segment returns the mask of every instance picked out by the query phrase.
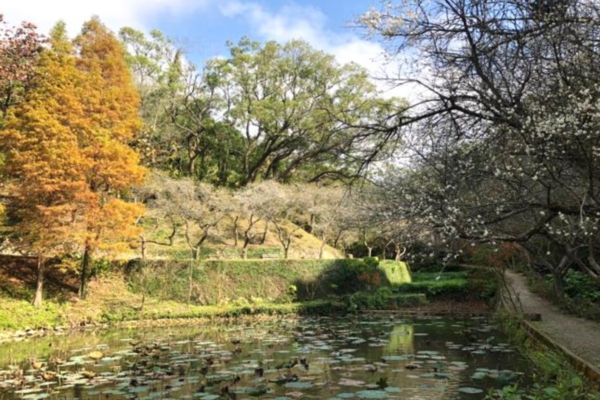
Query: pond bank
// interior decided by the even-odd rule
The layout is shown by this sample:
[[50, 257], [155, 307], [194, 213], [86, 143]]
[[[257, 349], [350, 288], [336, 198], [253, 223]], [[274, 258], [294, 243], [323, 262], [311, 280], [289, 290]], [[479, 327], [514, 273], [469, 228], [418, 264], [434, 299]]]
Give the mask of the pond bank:
[[[65, 335], [71, 332], [82, 332], [115, 328], [147, 328], [169, 326], [202, 325], [213, 323], [226, 323], [234, 321], [255, 321], [276, 319], [284, 316], [288, 318], [302, 314], [331, 315], [356, 314], [348, 312], [345, 305], [338, 299], [333, 300], [320, 300], [300, 303], [266, 304], [258, 306], [205, 306], [183, 305], [175, 313], [174, 309], [169, 313], [152, 315], [151, 311], [147, 315], [125, 320], [101, 321], [90, 321], [68, 326], [55, 326], [40, 328], [18, 329], [11, 329], [0, 331], [0, 343], [10, 342], [51, 335]], [[488, 315], [491, 310], [488, 304], [482, 301], [471, 301], [465, 302], [436, 300], [422, 305], [383, 310], [361, 310], [358, 314], [387, 314], [399, 317], [426, 317], [430, 316], [463, 318], [468, 317]]]

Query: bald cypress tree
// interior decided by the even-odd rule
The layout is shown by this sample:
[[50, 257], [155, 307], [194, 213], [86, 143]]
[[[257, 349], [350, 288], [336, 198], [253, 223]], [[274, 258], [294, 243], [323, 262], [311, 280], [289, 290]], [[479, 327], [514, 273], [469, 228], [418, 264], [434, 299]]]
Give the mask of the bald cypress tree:
[[89, 191], [85, 174], [88, 165], [78, 145], [78, 126], [83, 120], [83, 111], [80, 103], [78, 87], [81, 81], [81, 75], [76, 66], [70, 43], [66, 38], [63, 24], [58, 24], [53, 30], [51, 36], [51, 47], [42, 53], [32, 88], [20, 104], [9, 113], [5, 130], [1, 130], [0, 137], [7, 159], [5, 171], [14, 189], [8, 205], [8, 213], [13, 222], [14, 241], [22, 250], [38, 258], [36, 291], [33, 303], [36, 307], [42, 304], [45, 262], [45, 258], [72, 250], [68, 247], [79, 240], [77, 225], [81, 223], [81, 215], [94, 195]]
[[141, 206], [123, 200], [123, 196], [132, 186], [141, 182], [145, 171], [139, 164], [139, 156], [129, 145], [142, 125], [139, 115], [139, 97], [126, 63], [124, 50], [118, 40], [96, 17], [84, 24], [82, 31], [75, 41], [79, 56], [76, 68], [86, 77], [83, 86], [82, 104], [86, 118], [86, 125], [80, 140], [81, 150], [89, 163], [87, 174], [89, 189], [96, 195], [96, 202], [90, 207], [86, 216], [86, 231], [83, 243], [83, 256], [81, 274], [80, 296], [85, 297], [91, 257], [98, 248], [122, 243], [136, 234], [135, 221], [142, 211]]

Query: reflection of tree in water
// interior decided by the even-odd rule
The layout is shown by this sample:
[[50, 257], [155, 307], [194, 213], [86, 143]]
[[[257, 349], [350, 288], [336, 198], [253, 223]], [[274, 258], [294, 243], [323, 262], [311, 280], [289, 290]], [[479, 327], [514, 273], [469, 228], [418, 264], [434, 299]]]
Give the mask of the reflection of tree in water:
[[414, 328], [412, 324], [401, 324], [394, 327], [390, 334], [389, 342], [387, 344], [384, 348], [384, 355], [403, 353], [410, 354], [414, 353]]

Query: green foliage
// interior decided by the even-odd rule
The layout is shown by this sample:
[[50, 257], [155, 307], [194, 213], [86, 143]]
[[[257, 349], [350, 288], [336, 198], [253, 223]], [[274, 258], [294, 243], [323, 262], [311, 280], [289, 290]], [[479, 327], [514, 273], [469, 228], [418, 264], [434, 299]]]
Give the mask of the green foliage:
[[388, 281], [393, 285], [397, 285], [411, 282], [411, 275], [407, 263], [400, 261], [383, 260], [378, 263], [380, 267], [384, 272]]
[[[390, 263], [380, 266], [376, 259], [304, 260], [212, 260], [195, 263], [193, 267], [193, 302], [200, 304], [224, 304], [239, 299], [263, 298], [268, 301], [285, 302], [296, 299], [305, 300], [320, 298], [330, 295], [341, 295], [362, 290], [372, 289], [391, 284], [386, 276], [391, 276], [397, 283], [400, 279], [398, 272], [405, 265]], [[189, 262], [157, 261], [149, 261], [141, 273], [141, 263], [132, 263], [129, 267], [129, 281], [133, 290], [164, 300], [186, 301], [189, 287], [188, 274]], [[234, 292], [236, 297], [230, 298]]]
[[384, 310], [395, 309], [399, 307], [414, 306], [422, 305], [427, 303], [426, 296], [421, 293], [396, 293], [389, 287], [382, 287], [374, 291], [368, 292], [362, 291], [344, 297], [347, 309], [350, 311], [367, 310], [375, 310], [380, 309]]
[[589, 276], [581, 272], [573, 270], [570, 270], [565, 277], [565, 294], [569, 297], [574, 300], [589, 301], [598, 304], [600, 303], [600, 281], [595, 281], [589, 278]]
[[554, 281], [552, 275], [547, 275], [543, 278], [528, 269], [525, 273], [528, 274], [530, 287], [536, 292], [547, 298], [568, 312], [595, 321], [600, 321], [600, 307], [597, 306], [600, 302], [600, 284], [579, 271], [571, 270], [565, 275], [563, 284], [564, 288], [564, 296], [558, 296], [554, 289]]
[[40, 328], [47, 328], [65, 323], [65, 317], [64, 313], [65, 309], [63, 305], [52, 302], [44, 302], [42, 306], [35, 308], [30, 301], [22, 300], [15, 300], [8, 298], [0, 298], [0, 330], [7, 329]]
[[400, 293], [422, 293], [426, 294], [428, 299], [448, 299], [465, 300], [473, 298], [482, 299], [487, 301], [493, 299], [496, 294], [499, 284], [491, 272], [480, 270], [466, 271], [462, 271], [440, 272], [418, 272], [414, 273], [412, 282], [400, 285], [395, 289]]

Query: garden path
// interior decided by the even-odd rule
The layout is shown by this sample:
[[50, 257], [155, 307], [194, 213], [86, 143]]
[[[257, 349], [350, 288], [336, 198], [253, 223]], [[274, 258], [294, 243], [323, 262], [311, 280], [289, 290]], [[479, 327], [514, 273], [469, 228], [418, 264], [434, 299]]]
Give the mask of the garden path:
[[600, 370], [600, 323], [569, 315], [547, 300], [532, 292], [527, 285], [527, 280], [524, 275], [510, 271], [505, 271], [506, 283], [516, 297], [522, 308], [523, 314], [541, 314], [541, 321], [530, 321], [531, 324], [558, 344], [567, 349]]

